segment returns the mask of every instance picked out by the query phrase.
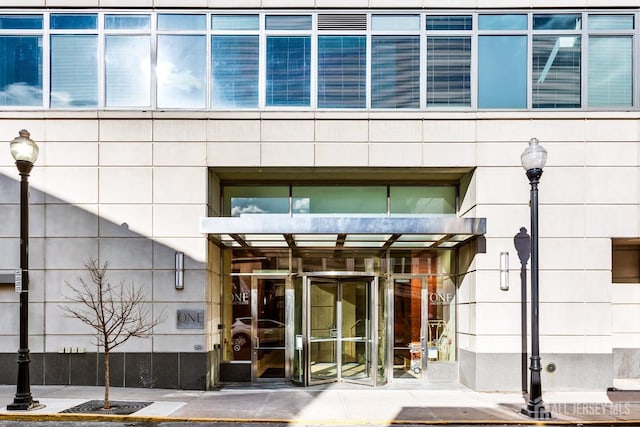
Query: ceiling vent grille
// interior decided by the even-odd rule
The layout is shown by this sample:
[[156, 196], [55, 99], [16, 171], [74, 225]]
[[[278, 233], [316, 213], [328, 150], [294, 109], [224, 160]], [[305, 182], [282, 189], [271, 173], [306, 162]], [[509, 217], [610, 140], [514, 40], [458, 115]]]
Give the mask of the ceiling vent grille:
[[327, 31], [334, 30], [350, 30], [354, 31], [367, 29], [367, 23], [366, 14], [318, 14], [318, 30], [323, 30]]

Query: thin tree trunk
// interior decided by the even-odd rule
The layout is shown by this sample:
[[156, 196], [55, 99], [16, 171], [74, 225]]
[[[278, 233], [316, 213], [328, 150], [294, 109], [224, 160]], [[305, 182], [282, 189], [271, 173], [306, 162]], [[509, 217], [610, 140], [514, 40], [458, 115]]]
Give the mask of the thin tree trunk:
[[104, 357], [104, 376], [105, 374], [104, 381], [105, 388], [104, 399], [104, 404], [103, 409], [107, 410], [110, 409], [109, 391], [110, 383], [110, 363], [109, 365], [110, 357], [110, 353], [105, 350]]

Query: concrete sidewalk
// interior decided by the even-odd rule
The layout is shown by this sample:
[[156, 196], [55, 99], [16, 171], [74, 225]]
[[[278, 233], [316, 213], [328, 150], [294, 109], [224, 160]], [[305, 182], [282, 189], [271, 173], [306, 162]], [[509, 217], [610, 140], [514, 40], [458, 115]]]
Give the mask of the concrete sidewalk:
[[[267, 384], [263, 385], [237, 384], [225, 385], [214, 391], [194, 391], [161, 389], [111, 388], [111, 401], [153, 402], [130, 415], [118, 415], [87, 413], [60, 413], [90, 400], [102, 400], [104, 390], [100, 387], [58, 386], [31, 386], [33, 399], [45, 405], [42, 409], [30, 411], [6, 411], [6, 404], [13, 402], [16, 386], [0, 386], [0, 421], [79, 421], [182, 422], [275, 423], [301, 425], [338, 425], [447, 424], [451, 425], [488, 424], [543, 424], [519, 413], [525, 402], [520, 393], [489, 393], [477, 392], [456, 384], [419, 384], [397, 381], [392, 384], [376, 388], [343, 383], [303, 388], [285, 384]], [[553, 419], [544, 421], [544, 425], [608, 425], [613, 424], [640, 425], [640, 391], [608, 391], [594, 392], [545, 392], [543, 397], [547, 410], [552, 411]]]

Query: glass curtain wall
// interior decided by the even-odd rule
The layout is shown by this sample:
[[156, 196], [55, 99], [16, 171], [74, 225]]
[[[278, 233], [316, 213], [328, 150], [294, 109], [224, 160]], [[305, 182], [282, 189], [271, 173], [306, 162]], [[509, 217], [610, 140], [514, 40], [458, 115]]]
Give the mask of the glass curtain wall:
[[323, 13], [277, 14], [163, 13], [149, 11], [97, 12], [45, 12], [0, 14], [0, 51], [5, 65], [0, 72], [0, 107], [164, 109], [408, 109], [637, 109], [639, 78], [634, 68], [637, 45], [637, 21], [640, 12], [633, 10], [545, 13], [526, 11], [501, 14], [475, 11], [453, 15], [422, 13]]

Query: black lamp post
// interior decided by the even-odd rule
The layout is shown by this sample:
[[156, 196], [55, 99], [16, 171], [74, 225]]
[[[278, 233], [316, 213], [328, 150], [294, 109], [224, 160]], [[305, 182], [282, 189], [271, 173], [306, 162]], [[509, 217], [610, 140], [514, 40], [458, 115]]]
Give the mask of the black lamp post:
[[539, 342], [538, 281], [539, 277], [538, 252], [538, 184], [546, 162], [547, 152], [535, 137], [529, 141], [529, 145], [524, 151], [521, 156], [522, 165], [530, 182], [531, 238], [531, 345], [530, 370], [530, 389], [528, 407], [521, 409], [522, 413], [532, 418], [541, 419], [551, 418], [551, 413], [545, 409], [542, 398], [541, 375], [541, 366], [539, 352]]
[[18, 137], [14, 138], [10, 144], [10, 149], [21, 177], [20, 196], [20, 263], [21, 285], [19, 300], [20, 304], [20, 332], [18, 355], [18, 369], [17, 390], [12, 404], [7, 405], [7, 410], [29, 410], [41, 407], [38, 401], [33, 401], [30, 389], [29, 366], [30, 361], [28, 343], [28, 297], [29, 277], [28, 254], [29, 222], [29, 203], [28, 180], [29, 174], [38, 155], [39, 150], [37, 144], [29, 138], [30, 134], [27, 130], [21, 130]]

